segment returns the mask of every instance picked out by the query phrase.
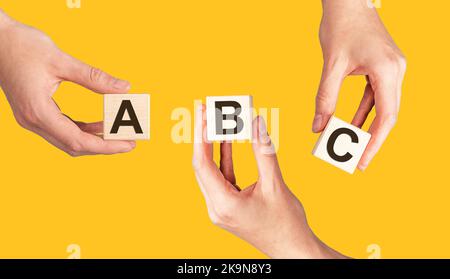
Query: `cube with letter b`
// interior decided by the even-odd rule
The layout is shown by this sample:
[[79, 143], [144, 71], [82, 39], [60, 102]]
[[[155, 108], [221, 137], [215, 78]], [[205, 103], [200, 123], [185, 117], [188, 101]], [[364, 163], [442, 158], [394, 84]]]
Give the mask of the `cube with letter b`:
[[251, 96], [216, 96], [212, 97], [207, 97], [206, 102], [207, 126], [207, 139], [210, 141], [222, 141], [245, 140], [252, 140], [252, 135], [253, 105]]
[[104, 140], [150, 140], [150, 95], [146, 94], [108, 94], [104, 96]]
[[320, 137], [313, 151], [313, 155], [351, 174], [353, 174], [370, 140], [371, 136], [370, 134], [333, 116], [330, 119], [326, 127]]

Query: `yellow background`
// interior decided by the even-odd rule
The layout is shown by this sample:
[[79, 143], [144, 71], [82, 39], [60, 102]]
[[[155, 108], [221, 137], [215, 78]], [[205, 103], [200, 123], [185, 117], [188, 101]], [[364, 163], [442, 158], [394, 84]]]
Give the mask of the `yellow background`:
[[[256, 107], [280, 108], [280, 160], [286, 181], [305, 206], [311, 226], [323, 241], [349, 256], [367, 258], [366, 248], [370, 244], [379, 244], [382, 258], [450, 257], [450, 226], [448, 221], [450, 192], [448, 180], [448, 117], [450, 98], [448, 86], [450, 2], [446, 1], [382, 1], [381, 16], [409, 62], [399, 123], [365, 174], [349, 175], [310, 155], [318, 135], [310, 133], [316, 92], [321, 73], [322, 59], [318, 36], [321, 8], [320, 1], [256, 1], [229, 0], [129, 1], [83, 0], [81, 9], [68, 9], [65, 0], [0, 0], [0, 6], [14, 18], [44, 31], [65, 51], [84, 61], [132, 82], [132, 92], [152, 93], [152, 138], [150, 142], [139, 142], [136, 151], [126, 155], [71, 158], [16, 124], [4, 95], [0, 95], [0, 258], [67, 258], [66, 247], [74, 242], [81, 247], [81, 258], [258, 258], [265, 256], [239, 239], [211, 224], [191, 167], [191, 144], [173, 144], [170, 135], [175, 122], [170, 117], [173, 109], [183, 106], [193, 111], [193, 101], [211, 95], [252, 94]], [[65, 113], [78, 120], [96, 121], [102, 118], [102, 97], [73, 84], [64, 84], [57, 92], [56, 99]], [[339, 99], [337, 116], [350, 122], [363, 93], [364, 77], [353, 77], [346, 80]], [[239, 185], [251, 184], [256, 178], [256, 170], [249, 144], [241, 144], [234, 149]]]

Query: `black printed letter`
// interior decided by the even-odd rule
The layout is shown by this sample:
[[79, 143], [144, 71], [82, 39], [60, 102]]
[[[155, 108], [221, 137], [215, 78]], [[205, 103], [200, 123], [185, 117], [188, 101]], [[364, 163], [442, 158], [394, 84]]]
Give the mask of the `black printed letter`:
[[[142, 128], [141, 127], [132, 104], [130, 100], [123, 100], [120, 107], [114, 122], [110, 133], [113, 134], [117, 134], [121, 126], [131, 126], [133, 127], [136, 134], [143, 134]], [[126, 111], [128, 113], [130, 120], [125, 120], [123, 119]]]
[[341, 156], [337, 155], [334, 150], [334, 146], [337, 139], [340, 135], [345, 134], [351, 137], [352, 142], [354, 143], [358, 143], [359, 141], [358, 137], [356, 133], [350, 129], [346, 128], [341, 128], [334, 131], [329, 138], [327, 145], [327, 150], [330, 157], [335, 160], [339, 162], [346, 162], [352, 159], [353, 155], [347, 152], [345, 155]]
[[[216, 121], [216, 133], [219, 135], [223, 135], [238, 134], [243, 130], [244, 126], [243, 120], [239, 116], [242, 110], [241, 106], [238, 102], [234, 101], [219, 101], [215, 103]], [[223, 129], [223, 120], [234, 120], [236, 123], [236, 127], [233, 129]], [[223, 114], [222, 109], [225, 107], [233, 107], [235, 111], [231, 114]]]

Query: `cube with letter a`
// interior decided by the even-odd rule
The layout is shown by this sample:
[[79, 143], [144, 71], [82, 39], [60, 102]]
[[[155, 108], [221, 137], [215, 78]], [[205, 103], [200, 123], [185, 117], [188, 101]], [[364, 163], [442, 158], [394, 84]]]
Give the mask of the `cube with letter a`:
[[146, 94], [108, 94], [104, 96], [104, 140], [150, 140], [150, 95]]

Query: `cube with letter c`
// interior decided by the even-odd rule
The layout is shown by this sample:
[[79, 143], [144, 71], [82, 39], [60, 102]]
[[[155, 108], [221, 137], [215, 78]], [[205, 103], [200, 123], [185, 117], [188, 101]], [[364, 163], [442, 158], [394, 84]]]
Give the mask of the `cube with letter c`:
[[332, 115], [326, 127], [322, 133], [313, 151], [313, 155], [347, 172], [353, 174], [369, 142], [371, 138], [370, 134], [364, 131], [333, 116]]

